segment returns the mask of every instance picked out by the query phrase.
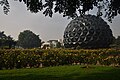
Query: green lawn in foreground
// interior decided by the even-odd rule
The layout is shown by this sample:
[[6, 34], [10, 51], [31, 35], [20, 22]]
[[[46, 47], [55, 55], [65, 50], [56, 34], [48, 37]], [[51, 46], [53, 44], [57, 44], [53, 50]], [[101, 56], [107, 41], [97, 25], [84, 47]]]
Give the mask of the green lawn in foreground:
[[83, 68], [82, 66], [76, 65], [78, 66], [63, 66], [55, 67], [39, 68], [26, 69], [22, 69], [6, 70], [0, 70], [0, 80], [120, 80], [120, 68], [110, 67], [97, 66], [93, 66], [89, 68]]

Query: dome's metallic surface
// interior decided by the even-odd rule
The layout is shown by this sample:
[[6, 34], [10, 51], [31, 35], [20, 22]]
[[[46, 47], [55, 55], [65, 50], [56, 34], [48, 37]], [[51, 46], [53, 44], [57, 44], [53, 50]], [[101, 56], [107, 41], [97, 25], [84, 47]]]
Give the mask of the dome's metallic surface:
[[85, 15], [81, 17], [78, 17], [70, 22], [66, 28], [64, 32], [64, 37], [63, 35], [64, 40], [63, 40], [65, 48], [75, 48], [79, 46], [81, 48], [103, 48], [110, 47], [108, 46], [112, 43], [113, 37], [113, 35], [111, 30], [109, 26], [102, 18], [94, 16], [95, 15]]

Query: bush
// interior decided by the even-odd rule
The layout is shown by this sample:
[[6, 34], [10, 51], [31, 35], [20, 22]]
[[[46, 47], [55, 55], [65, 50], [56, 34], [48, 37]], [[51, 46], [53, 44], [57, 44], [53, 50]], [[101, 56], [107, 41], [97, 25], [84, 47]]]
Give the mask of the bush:
[[39, 49], [12, 49], [8, 50], [0, 50], [0, 69], [5, 69], [3, 68], [8, 69], [18, 68], [35, 67], [41, 67], [42, 64], [42, 67], [53, 66], [65, 65], [80, 64], [92, 64], [97, 65], [95, 64], [104, 65], [120, 65], [120, 50], [112, 49], [103, 49], [91, 50], [83, 49], [79, 50], [75, 50], [55, 49], [43, 50]]

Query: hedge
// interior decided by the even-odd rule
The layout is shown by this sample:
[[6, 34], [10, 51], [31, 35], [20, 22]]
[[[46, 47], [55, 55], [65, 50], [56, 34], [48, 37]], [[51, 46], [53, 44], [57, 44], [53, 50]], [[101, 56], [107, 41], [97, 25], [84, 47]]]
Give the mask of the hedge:
[[46, 50], [38, 49], [14, 49], [2, 50], [1, 48], [0, 53], [0, 69], [10, 69], [17, 68], [38, 67], [56, 66], [62, 65], [66, 65], [81, 64], [86, 64], [103, 65], [115, 65], [119, 66], [120, 64], [120, 49], [103, 49], [89, 50], [85, 49], [77, 50], [59, 49], [50, 49]]

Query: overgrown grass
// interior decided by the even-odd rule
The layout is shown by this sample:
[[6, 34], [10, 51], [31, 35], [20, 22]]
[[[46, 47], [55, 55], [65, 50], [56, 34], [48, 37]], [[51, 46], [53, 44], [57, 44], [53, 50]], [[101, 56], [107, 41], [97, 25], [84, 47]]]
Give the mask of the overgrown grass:
[[120, 78], [120, 68], [115, 67], [101, 66], [92, 66], [88, 68], [85, 68], [79, 65], [75, 66], [61, 66], [53, 67], [39, 68], [23, 69], [6, 70], [0, 70], [0, 80], [119, 80]]

